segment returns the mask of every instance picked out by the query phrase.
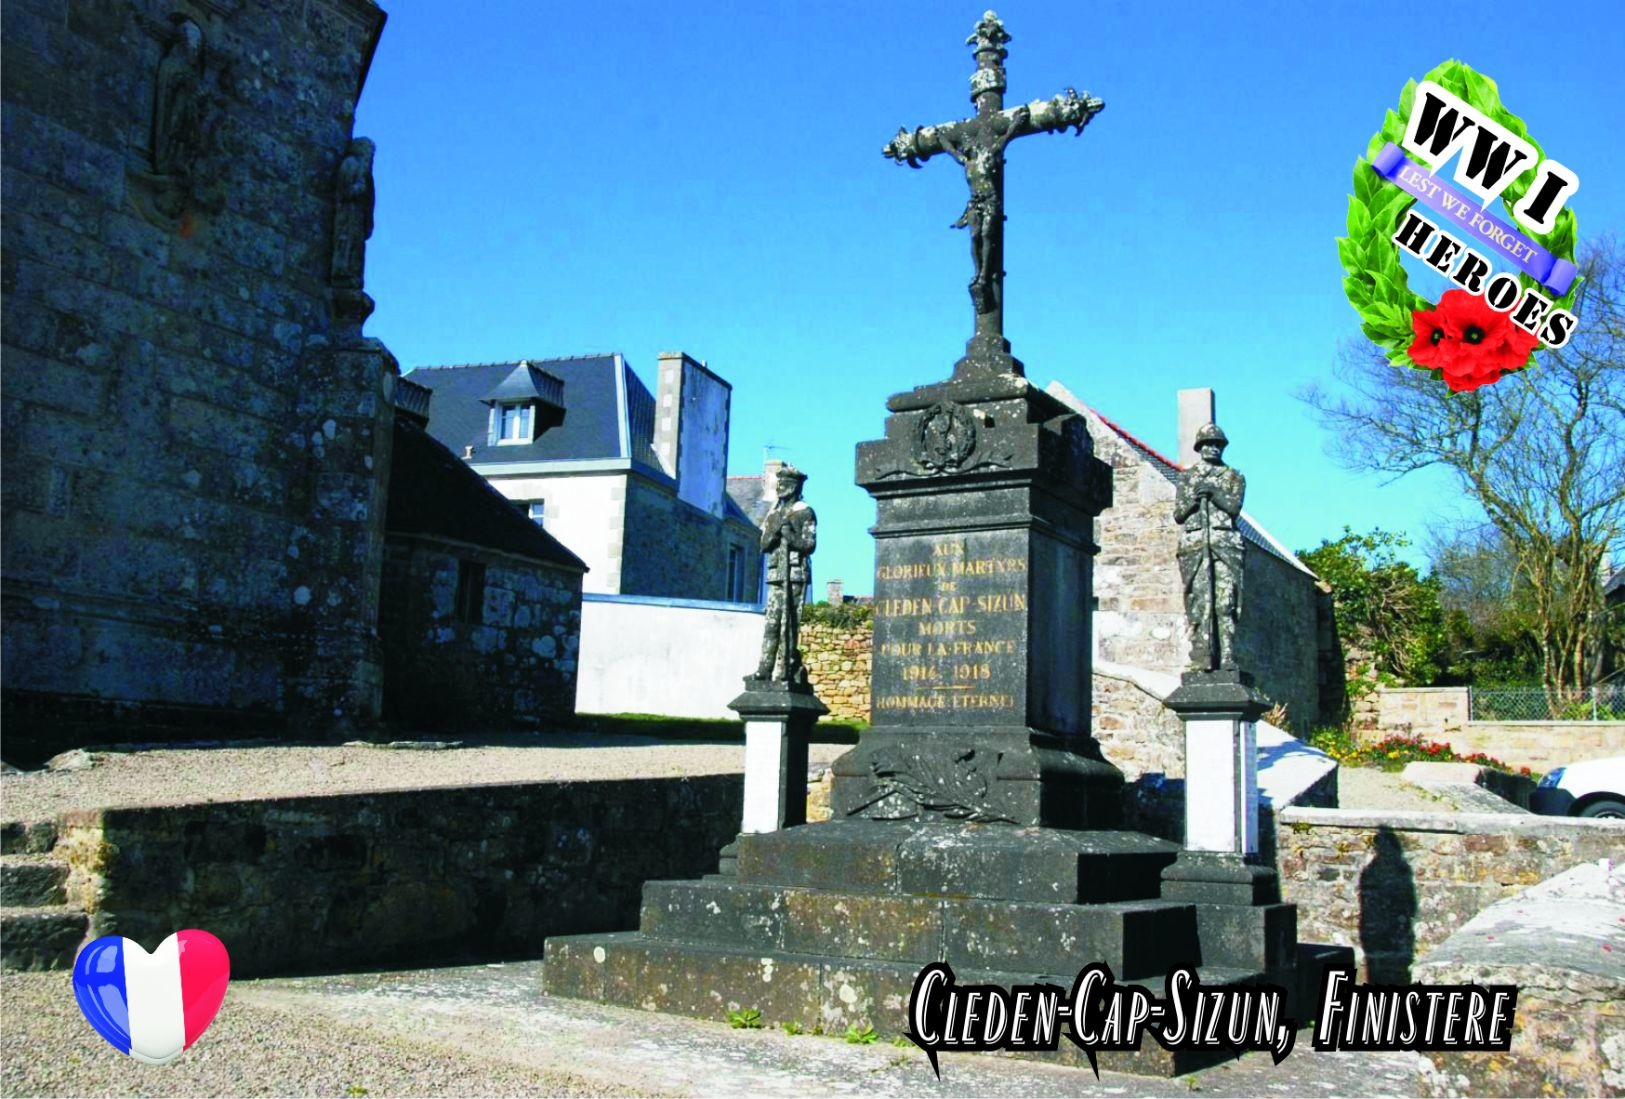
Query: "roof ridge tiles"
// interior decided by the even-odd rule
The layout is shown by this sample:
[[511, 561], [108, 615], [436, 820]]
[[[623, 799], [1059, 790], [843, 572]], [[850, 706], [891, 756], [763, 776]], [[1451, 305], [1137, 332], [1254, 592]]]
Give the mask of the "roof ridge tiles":
[[522, 357], [513, 359], [482, 362], [439, 364], [421, 364], [410, 367], [407, 372], [419, 370], [441, 370], [466, 369], [501, 366], [515, 367], [522, 363], [535, 364], [554, 362], [565, 362], [616, 358], [621, 352], [593, 352], [572, 355], [543, 357]]

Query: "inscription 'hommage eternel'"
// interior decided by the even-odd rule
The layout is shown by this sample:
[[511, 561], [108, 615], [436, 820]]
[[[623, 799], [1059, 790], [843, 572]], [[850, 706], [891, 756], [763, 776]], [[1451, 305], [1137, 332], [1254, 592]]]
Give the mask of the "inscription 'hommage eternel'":
[[1002, 661], [1013, 661], [1022, 654], [1021, 629], [1028, 606], [1025, 557], [973, 554], [962, 537], [929, 541], [929, 559], [879, 565], [876, 570], [877, 655], [889, 659], [897, 691], [879, 690], [873, 704], [878, 711], [1000, 710], [1015, 706], [1015, 696], [989, 687], [1007, 679], [1000, 666]]
[[971, 78], [971, 97], [978, 113], [968, 120], [901, 130], [882, 150], [886, 156], [915, 168], [936, 154], [947, 152], [964, 167], [971, 196], [955, 227], [971, 230], [974, 273], [969, 289], [975, 312], [975, 331], [968, 347], [967, 360], [974, 370], [995, 371], [1014, 369], [1003, 334], [1004, 148], [1012, 139], [1029, 134], [1073, 129], [1077, 134], [1104, 105], [1101, 99], [1068, 88], [1064, 94], [1009, 109], [1003, 108], [1005, 45], [1012, 39], [994, 12], [987, 11], [966, 43], [973, 46], [978, 68]]

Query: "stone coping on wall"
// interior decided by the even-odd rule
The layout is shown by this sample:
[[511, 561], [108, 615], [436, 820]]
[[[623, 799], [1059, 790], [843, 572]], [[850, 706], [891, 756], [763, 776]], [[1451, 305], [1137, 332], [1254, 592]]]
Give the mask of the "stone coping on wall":
[[764, 604], [760, 602], [740, 602], [652, 596], [583, 592], [583, 603], [601, 603], [626, 604], [721, 611], [760, 615], [764, 613]]
[[1577, 831], [1617, 832], [1625, 843], [1625, 822], [1566, 817], [1488, 813], [1434, 812], [1398, 810], [1330, 809], [1301, 807], [1291, 807], [1277, 813], [1278, 823], [1289, 827], [1295, 824], [1356, 829], [1387, 828], [1395, 831], [1464, 834], [1513, 832], [1530, 836], [1550, 835], [1558, 836]]

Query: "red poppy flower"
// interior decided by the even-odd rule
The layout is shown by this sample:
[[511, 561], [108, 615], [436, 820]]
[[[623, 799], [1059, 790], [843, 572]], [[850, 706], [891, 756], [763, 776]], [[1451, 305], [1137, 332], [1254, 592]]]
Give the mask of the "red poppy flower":
[[1434, 309], [1413, 312], [1413, 327], [1416, 337], [1408, 352], [1417, 365], [1441, 371], [1446, 384], [1454, 391], [1470, 391], [1499, 380], [1502, 375], [1522, 368], [1539, 342], [1537, 337], [1511, 322], [1509, 315], [1491, 308], [1482, 296], [1458, 288], [1446, 292]]

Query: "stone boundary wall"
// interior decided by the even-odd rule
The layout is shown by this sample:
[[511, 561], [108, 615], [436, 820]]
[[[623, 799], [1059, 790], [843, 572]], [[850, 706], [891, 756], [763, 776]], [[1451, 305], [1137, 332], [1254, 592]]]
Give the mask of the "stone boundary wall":
[[1465, 687], [1409, 688], [1381, 688], [1373, 694], [1375, 718], [1360, 736], [1367, 743], [1398, 734], [1448, 744], [1459, 754], [1483, 753], [1515, 767], [1528, 767], [1536, 773], [1581, 760], [1625, 754], [1625, 722], [1545, 721], [1519, 722], [1470, 721], [1469, 689]]
[[61, 817], [56, 854], [70, 863], [69, 902], [90, 912], [92, 936], [127, 935], [150, 949], [178, 928], [195, 927], [217, 934], [231, 953], [233, 977], [377, 966], [540, 956], [544, 936], [636, 928], [644, 880], [694, 878], [717, 870], [718, 851], [738, 833], [744, 791], [740, 774], [683, 778], [508, 784], [171, 806], [71, 811]]
[[1275, 834], [1283, 900], [1297, 903], [1300, 941], [1353, 946], [1363, 980], [1385, 983], [1408, 983], [1412, 964], [1486, 907], [1572, 867], [1625, 852], [1625, 822], [1517, 815], [1288, 808], [1278, 814]]
[[1394, 688], [1380, 687], [1371, 696], [1373, 713], [1364, 729], [1367, 737], [1379, 740], [1392, 735], [1407, 734], [1430, 740], [1442, 740], [1446, 734], [1467, 724], [1470, 711], [1469, 689], [1465, 687]]
[[737, 719], [727, 704], [742, 692], [744, 677], [754, 672], [760, 657], [764, 620], [761, 605], [655, 597], [585, 593], [582, 602], [576, 709], [579, 713], [643, 713], [677, 717]]
[[811, 683], [818, 697], [830, 709], [830, 717], [836, 719], [869, 721], [871, 716], [871, 689], [873, 630], [869, 625], [844, 627], [807, 623], [801, 626], [799, 641]]
[[1585, 760], [1625, 755], [1625, 722], [1545, 722], [1470, 722], [1444, 737], [1456, 752], [1464, 754], [1482, 752], [1515, 767], [1527, 767], [1536, 772], [1545, 772], [1555, 767]]
[[1441, 1097], [1460, 1095], [1617, 1095], [1625, 1093], [1625, 865], [1615, 861], [1579, 866], [1480, 913], [1417, 966], [1417, 980], [1431, 984], [1511, 984], [1518, 988], [1511, 1048], [1504, 1052], [1433, 1051], [1427, 1055], [1433, 1066], [1422, 1073], [1422, 1094]]

